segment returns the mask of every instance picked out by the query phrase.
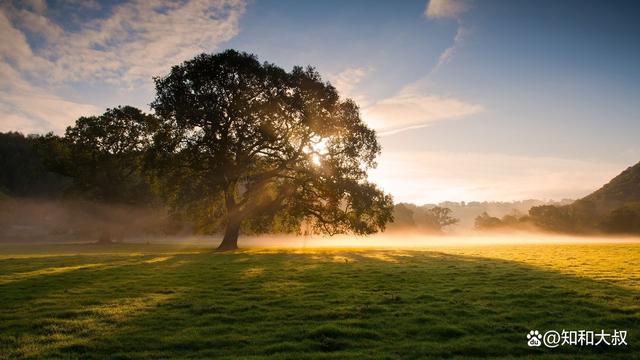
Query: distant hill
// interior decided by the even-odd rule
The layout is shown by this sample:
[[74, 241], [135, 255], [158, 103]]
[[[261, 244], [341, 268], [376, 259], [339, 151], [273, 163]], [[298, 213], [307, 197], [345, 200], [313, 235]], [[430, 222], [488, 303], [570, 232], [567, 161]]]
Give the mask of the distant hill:
[[529, 220], [540, 229], [554, 232], [577, 233], [606, 233], [629, 234], [640, 234], [640, 162], [624, 171], [595, 192], [566, 206], [540, 206], [532, 208], [529, 212]]
[[587, 196], [579, 200], [579, 202], [591, 202], [596, 208], [598, 213], [603, 214], [630, 203], [640, 202], [640, 162], [633, 166], [629, 167], [598, 190]]

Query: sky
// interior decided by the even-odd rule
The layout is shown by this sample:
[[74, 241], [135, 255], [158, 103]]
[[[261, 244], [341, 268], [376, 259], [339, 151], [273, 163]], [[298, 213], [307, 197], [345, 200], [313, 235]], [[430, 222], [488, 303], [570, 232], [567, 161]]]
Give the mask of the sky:
[[180, 0], [140, 0], [122, 1], [54, 0], [0, 1], [0, 131], [60, 134], [79, 117], [102, 113], [107, 107], [134, 105], [148, 112], [154, 93], [152, 77], [166, 75], [170, 67], [203, 52], [213, 53], [232, 48], [256, 54], [261, 59], [289, 69], [296, 65], [312, 65], [345, 96], [360, 104], [362, 118], [378, 132], [383, 149], [377, 169], [370, 171], [370, 179], [392, 194], [397, 202], [432, 203], [443, 201], [506, 201], [528, 199], [556, 200], [585, 196], [640, 159], [640, 42], [639, 1], [416, 0], [394, 1]]

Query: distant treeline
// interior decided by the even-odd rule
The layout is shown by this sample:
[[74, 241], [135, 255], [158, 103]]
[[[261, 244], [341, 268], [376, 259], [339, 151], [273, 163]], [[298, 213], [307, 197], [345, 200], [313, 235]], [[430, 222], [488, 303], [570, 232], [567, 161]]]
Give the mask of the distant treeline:
[[70, 178], [53, 171], [48, 167], [46, 159], [48, 155], [43, 136], [34, 135], [26, 136], [16, 132], [0, 133], [0, 178], [0, 197], [10, 196], [14, 197], [59, 198], [70, 185]]
[[[50, 133], [45, 135], [25, 135], [16, 132], [0, 133], [0, 166], [3, 170], [0, 174], [0, 196], [9, 197], [23, 197], [40, 199], [78, 198], [106, 203], [113, 203], [150, 206], [157, 202], [152, 189], [152, 182], [143, 175], [140, 163], [142, 154], [125, 149], [136, 145], [124, 144], [125, 138], [120, 141], [109, 144], [103, 143], [104, 149], [99, 149], [84, 144], [82, 139], [74, 138], [78, 126], [69, 128], [65, 137], [60, 137]], [[139, 111], [133, 108], [126, 107], [108, 110], [111, 113]], [[79, 124], [83, 119], [87, 122], [100, 120], [96, 117], [79, 119]], [[123, 115], [114, 113], [114, 117]]]
[[426, 205], [420, 206], [404, 203], [396, 204], [394, 210], [394, 222], [390, 228], [409, 228], [441, 231], [444, 226], [433, 226], [433, 209], [444, 209], [450, 217], [457, 220], [449, 224], [457, 223], [463, 229], [473, 228], [479, 231], [503, 231], [507, 230], [536, 231], [543, 231], [555, 233], [580, 234], [640, 234], [640, 162], [624, 171], [600, 189], [581, 199], [574, 201], [566, 199], [559, 202], [545, 202], [537, 200], [529, 200], [513, 202], [444, 202], [437, 205]]
[[[172, 235], [189, 231], [190, 224], [174, 215], [170, 216], [153, 189], [153, 180], [143, 174], [134, 152], [124, 150], [125, 144], [115, 143], [109, 145], [113, 149], [97, 152], [83, 146], [81, 141], [70, 142], [70, 131], [64, 138], [51, 134], [26, 136], [16, 132], [0, 133], [0, 227], [0, 241], [28, 241], [37, 240], [58, 241], [95, 240], [108, 242], [121, 240], [126, 237], [150, 235]], [[119, 108], [110, 111], [119, 112], [135, 111], [130, 108]]]
[[493, 219], [499, 220], [503, 219], [510, 224], [514, 218], [518, 219], [527, 214], [532, 207], [546, 205], [552, 205], [561, 206], [572, 203], [573, 200], [565, 199], [559, 202], [530, 199], [528, 200], [506, 202], [488, 201], [480, 202], [476, 201], [470, 202], [442, 202], [438, 204], [433, 204], [417, 205], [409, 203], [399, 203], [394, 206], [394, 222], [390, 226], [391, 229], [410, 228], [427, 231], [437, 231], [444, 230], [445, 227], [433, 226], [433, 209], [441, 208], [448, 209], [448, 215], [457, 220], [447, 229], [452, 230], [469, 230], [475, 228], [485, 228], [482, 226], [477, 226], [479, 218], [487, 217], [490, 213]]
[[548, 205], [555, 205], [560, 206], [569, 204], [574, 201], [569, 199], [564, 199], [560, 201], [545, 201], [533, 199], [514, 201], [509, 202], [503, 201], [499, 201], [443, 202], [436, 204], [431, 204], [417, 205], [409, 203], [397, 203], [394, 214], [396, 226], [411, 226], [424, 227], [426, 222], [425, 218], [427, 210], [437, 207], [447, 208], [451, 210], [451, 216], [459, 220], [458, 222], [450, 228], [464, 230], [474, 228], [475, 224], [475, 219], [483, 213], [487, 213], [500, 218], [507, 215], [519, 217], [528, 213], [529, 209], [535, 206]]
[[528, 215], [518, 216], [509, 215], [498, 218], [485, 213], [475, 219], [475, 228], [481, 230], [520, 229], [533, 228], [550, 232], [577, 234], [594, 234], [601, 233], [624, 234], [640, 234], [640, 202], [631, 202], [607, 212], [599, 210], [594, 202], [587, 200], [578, 200], [572, 204], [561, 206], [545, 205], [531, 208]]

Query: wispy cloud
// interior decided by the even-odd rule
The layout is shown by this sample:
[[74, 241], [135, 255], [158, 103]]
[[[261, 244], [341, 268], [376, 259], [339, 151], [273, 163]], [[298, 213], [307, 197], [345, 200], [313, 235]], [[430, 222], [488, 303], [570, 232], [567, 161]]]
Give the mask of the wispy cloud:
[[13, 64], [16, 68], [27, 71], [34, 71], [38, 69], [45, 69], [49, 62], [46, 60], [35, 55], [32, 50], [28, 42], [25, 34], [21, 31], [13, 26], [10, 19], [0, 7], [0, 61], [7, 63]]
[[424, 15], [429, 19], [448, 19], [457, 21], [458, 27], [452, 44], [441, 53], [437, 63], [433, 70], [435, 72], [442, 66], [451, 60], [454, 54], [461, 45], [470, 32], [463, 24], [462, 19], [462, 15], [471, 9], [471, 2], [466, 0], [430, 0], [425, 8]]
[[424, 14], [427, 18], [434, 19], [459, 19], [460, 16], [471, 8], [469, 1], [463, 0], [429, 0], [426, 8]]
[[[239, 20], [244, 10], [244, 2], [237, 0], [222, 0], [212, 1], [196, 0], [180, 2], [165, 0], [137, 0], [118, 5], [111, 10], [109, 17], [90, 20], [80, 25], [80, 31], [66, 31], [46, 17], [25, 8], [4, 7], [2, 14], [16, 24], [4, 24], [4, 28], [11, 27], [11, 39], [18, 38], [21, 51], [16, 65], [25, 70], [37, 70], [39, 75], [46, 73], [49, 79], [55, 81], [74, 81], [85, 80], [132, 84], [138, 82], [149, 82], [152, 76], [162, 74], [172, 65], [200, 52], [213, 50], [221, 43], [234, 37], [239, 31]], [[23, 28], [30, 32], [37, 32], [47, 36], [45, 45], [35, 50], [25, 48], [25, 35], [18, 28]], [[2, 56], [12, 56], [7, 52], [2, 52]]]
[[0, 63], [0, 109], [0, 131], [21, 131], [25, 133], [36, 133], [44, 131], [52, 131], [60, 133], [74, 120], [81, 116], [97, 114], [101, 109], [93, 105], [79, 103], [67, 100], [53, 94], [48, 90], [32, 85], [21, 77], [17, 71], [5, 63]]
[[365, 120], [383, 136], [393, 134], [407, 130], [424, 127], [439, 121], [454, 119], [476, 114], [485, 111], [484, 106], [467, 102], [457, 98], [427, 93], [423, 91], [416, 85], [408, 85], [395, 95], [380, 101], [364, 109], [363, 114]]
[[[395, 134], [400, 132], [424, 127], [439, 121], [455, 119], [480, 113], [486, 110], [483, 105], [466, 101], [452, 96], [444, 96], [424, 89], [421, 85], [426, 78], [407, 85], [394, 95], [375, 102], [368, 101], [366, 97], [360, 94], [353, 96], [355, 85], [361, 82], [368, 73], [358, 68], [347, 69], [336, 78], [335, 83], [338, 89], [349, 94], [363, 104], [363, 115], [366, 121], [383, 136]], [[427, 4], [423, 15], [429, 19], [446, 19], [458, 21], [458, 28], [452, 44], [439, 55], [436, 65], [431, 69], [430, 74], [436, 71], [443, 65], [449, 62], [470, 31], [462, 25], [461, 16], [472, 8], [470, 1], [462, 0], [431, 0]]]
[[501, 154], [434, 152], [400, 152], [386, 151], [381, 155], [378, 168], [370, 171], [370, 178], [386, 190], [393, 194], [395, 201], [401, 201], [417, 203], [435, 203], [448, 200], [455, 201], [506, 201], [536, 198], [544, 200], [548, 199], [579, 198], [597, 189], [625, 168], [626, 164], [606, 163], [550, 157], [520, 156]]
[[367, 102], [366, 98], [362, 93], [357, 91], [359, 84], [374, 70], [370, 67], [350, 67], [336, 74], [329, 75], [328, 77], [333, 86], [338, 90], [341, 96], [351, 98], [357, 102], [361, 106], [366, 106]]
[[445, 49], [440, 55], [437, 63], [433, 70], [433, 71], [437, 71], [442, 66], [450, 61], [457, 50], [461, 45], [463, 41], [469, 32], [469, 30], [465, 28], [462, 24], [459, 24], [456, 34], [453, 41], [452, 45]]
[[424, 90], [423, 81], [418, 81], [404, 86], [401, 90], [394, 94], [377, 101], [372, 100], [362, 89], [361, 83], [374, 73], [372, 67], [349, 67], [337, 73], [328, 76], [329, 80], [336, 88], [342, 96], [354, 99], [361, 108], [362, 115], [367, 124], [376, 130], [379, 136], [386, 136], [409, 130], [425, 127], [440, 121], [455, 119], [480, 113], [486, 110], [483, 105], [472, 103], [450, 96], [445, 96]]
[[[127, 88], [132, 91], [143, 86], [150, 87], [152, 76], [163, 75], [170, 66], [185, 60], [200, 52], [210, 52], [216, 50], [220, 44], [233, 38], [239, 31], [239, 21], [245, 9], [244, 0], [188, 0], [177, 2], [169, 0], [136, 0], [116, 5], [105, 11], [107, 16], [93, 18], [71, 26], [55, 22], [46, 6], [46, 2], [34, 0], [17, 5], [8, 2], [0, 5], [0, 62], [4, 67], [3, 71], [13, 71], [14, 78], [2, 78], [0, 105], [4, 117], [2, 127], [6, 129], [10, 117], [13, 122], [22, 117], [22, 123], [53, 125], [50, 121], [43, 123], [37, 118], [31, 118], [34, 111], [23, 111], [21, 101], [25, 93], [30, 93], [34, 101], [43, 103], [54, 99], [68, 103], [61, 109], [69, 109], [73, 102], [52, 95], [57, 88], [76, 82], [113, 85]], [[97, 3], [88, 2], [82, 6], [72, 7], [78, 11], [94, 8]], [[75, 119], [75, 111], [69, 111], [67, 124]], [[71, 14], [65, 14], [66, 19], [84, 18]], [[46, 127], [39, 130], [56, 130]], [[38, 39], [36, 47], [32, 38]], [[84, 105], [78, 104], [81, 110]]]

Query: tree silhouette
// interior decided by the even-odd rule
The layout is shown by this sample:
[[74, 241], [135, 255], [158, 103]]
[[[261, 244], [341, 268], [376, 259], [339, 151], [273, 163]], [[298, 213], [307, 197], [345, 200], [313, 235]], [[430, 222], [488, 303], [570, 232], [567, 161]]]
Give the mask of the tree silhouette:
[[451, 217], [452, 210], [448, 208], [444, 207], [437, 206], [426, 211], [426, 219], [425, 223], [428, 228], [435, 231], [441, 231], [444, 227], [458, 223], [459, 219]]
[[499, 218], [491, 216], [485, 211], [475, 218], [474, 227], [478, 230], [484, 230], [495, 229], [500, 227], [504, 225], [502, 221]]
[[4, 197], [3, 194], [9, 196], [54, 198], [60, 196], [68, 185], [69, 179], [49, 169], [45, 156], [49, 156], [50, 151], [41, 146], [50, 135], [45, 136], [35, 135], [25, 136], [16, 132], [0, 133], [0, 179], [0, 201]]
[[[106, 110], [103, 115], [78, 118], [74, 126], [68, 127], [63, 140], [66, 145], [60, 149], [67, 154], [57, 155], [58, 163], [54, 166], [60, 172], [73, 178], [75, 191], [93, 199], [107, 202], [128, 203], [148, 203], [153, 196], [149, 184], [142, 171], [144, 155], [150, 145], [155, 127], [155, 118], [133, 107], [125, 106]], [[48, 136], [49, 149], [54, 149], [51, 145], [58, 141], [54, 136]]]
[[529, 215], [532, 222], [535, 226], [543, 230], [555, 232], [571, 232], [575, 230], [575, 219], [572, 217], [568, 206], [562, 206], [560, 207], [551, 205], [533, 206], [529, 211]]
[[357, 105], [351, 100], [341, 99], [333, 86], [322, 81], [320, 75], [312, 68], [295, 67], [290, 73], [270, 63], [259, 63], [254, 55], [230, 50], [215, 55], [203, 54], [172, 68], [167, 76], [155, 79], [157, 95], [152, 105], [161, 123], [148, 159], [162, 180], [162, 187], [173, 208], [197, 215], [199, 228], [209, 230], [226, 227], [219, 250], [236, 249], [240, 228], [255, 232], [303, 230], [332, 234], [348, 232], [367, 234], [383, 229], [392, 216], [392, 198], [367, 181], [367, 170], [375, 166], [375, 159], [381, 149], [374, 132], [362, 122]]
[[393, 216], [394, 216], [393, 224], [398, 227], [412, 227], [416, 226], [415, 220], [414, 218], [414, 214], [410, 207], [407, 204], [401, 203], [394, 206]]

